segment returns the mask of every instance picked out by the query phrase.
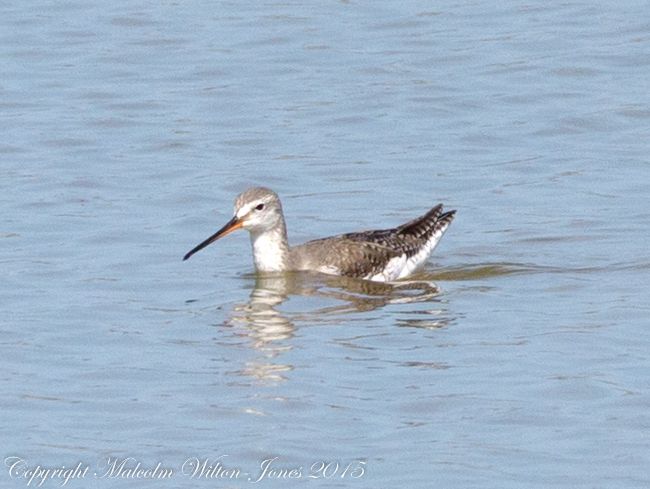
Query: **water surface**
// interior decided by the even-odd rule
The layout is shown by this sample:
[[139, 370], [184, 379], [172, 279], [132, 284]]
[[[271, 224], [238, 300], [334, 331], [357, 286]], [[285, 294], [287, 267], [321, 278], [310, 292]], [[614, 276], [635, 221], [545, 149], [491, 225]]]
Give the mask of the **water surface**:
[[[276, 469], [299, 470], [301, 478], [261, 480], [259, 486], [520, 488], [525, 487], [647, 487], [648, 420], [648, 197], [649, 73], [647, 8], [641, 3], [381, 2], [373, 6], [352, 2], [315, 3], [133, 2], [126, 4], [39, 1], [0, 7], [3, 72], [0, 88], [3, 281], [0, 355], [2, 456], [27, 459], [30, 468], [91, 467], [86, 478], [70, 480], [66, 487], [249, 487], [268, 459]], [[441, 203], [459, 213], [429, 263], [410, 283], [394, 287], [301, 273], [273, 280], [255, 277], [246, 233], [230, 235], [184, 263], [182, 255], [230, 219], [234, 196], [253, 184], [271, 187], [282, 197], [292, 243], [349, 231], [396, 226]], [[172, 469], [171, 481], [104, 477], [106, 457], [150, 469]], [[192, 462], [217, 461], [239, 479], [191, 478]], [[4, 466], [3, 487], [26, 486]]]

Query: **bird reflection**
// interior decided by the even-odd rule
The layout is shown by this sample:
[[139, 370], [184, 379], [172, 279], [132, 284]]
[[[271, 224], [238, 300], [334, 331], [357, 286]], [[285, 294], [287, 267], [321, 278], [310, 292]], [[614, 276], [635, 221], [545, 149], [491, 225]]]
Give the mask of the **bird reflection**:
[[277, 383], [287, 380], [283, 373], [292, 369], [290, 365], [276, 363], [271, 361], [293, 347], [284, 341], [292, 338], [296, 328], [290, 319], [275, 308], [288, 300], [290, 288], [287, 277], [277, 276], [260, 277], [256, 281], [255, 287], [251, 293], [249, 303], [235, 306], [232, 318], [233, 325], [238, 325], [248, 331], [247, 335], [251, 342], [250, 346], [255, 350], [260, 352], [262, 356], [254, 361], [249, 361], [239, 373], [266, 383]]
[[[293, 369], [291, 365], [279, 363], [277, 359], [293, 348], [291, 340], [297, 329], [295, 322], [312, 323], [323, 322], [344, 314], [373, 311], [389, 304], [405, 304], [435, 300], [441, 291], [434, 282], [423, 280], [417, 280], [382, 283], [344, 277], [338, 277], [308, 272], [292, 272], [279, 274], [259, 274], [255, 276], [255, 285], [247, 303], [235, 306], [228, 322], [246, 336], [250, 342], [249, 346], [261, 354], [257, 358], [246, 363], [238, 373], [265, 383], [277, 383], [288, 380], [284, 373]], [[294, 296], [317, 298], [336, 303], [334, 305], [306, 312], [283, 312], [280, 306]], [[410, 319], [399, 326], [423, 327], [430, 329], [447, 323], [430, 319], [440, 311], [427, 311], [427, 319]]]

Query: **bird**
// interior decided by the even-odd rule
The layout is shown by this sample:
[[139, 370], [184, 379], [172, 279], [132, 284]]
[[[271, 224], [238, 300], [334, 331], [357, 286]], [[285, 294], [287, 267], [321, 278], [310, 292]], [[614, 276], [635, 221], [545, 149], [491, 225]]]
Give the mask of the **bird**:
[[442, 204], [438, 204], [424, 215], [392, 229], [355, 232], [309, 241], [299, 246], [289, 246], [286, 226], [280, 199], [274, 191], [264, 187], [256, 187], [243, 191], [234, 201], [234, 217], [214, 234], [189, 251], [184, 257], [184, 261], [207, 246], [233, 231], [243, 228], [249, 232], [252, 245], [254, 266], [258, 272], [282, 272], [306, 270], [379, 282], [389, 282], [406, 278], [425, 263], [454, 218], [456, 211], [452, 210], [444, 213]]

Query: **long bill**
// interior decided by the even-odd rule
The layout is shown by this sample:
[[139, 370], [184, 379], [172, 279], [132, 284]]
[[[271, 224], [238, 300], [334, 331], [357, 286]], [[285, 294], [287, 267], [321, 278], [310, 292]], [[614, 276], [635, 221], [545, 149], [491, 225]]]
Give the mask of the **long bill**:
[[220, 238], [233, 231], [242, 227], [243, 225], [243, 220], [240, 220], [236, 215], [222, 228], [213, 235], [198, 245], [190, 251], [184, 256], [183, 261], [188, 259], [194, 254], [212, 243]]

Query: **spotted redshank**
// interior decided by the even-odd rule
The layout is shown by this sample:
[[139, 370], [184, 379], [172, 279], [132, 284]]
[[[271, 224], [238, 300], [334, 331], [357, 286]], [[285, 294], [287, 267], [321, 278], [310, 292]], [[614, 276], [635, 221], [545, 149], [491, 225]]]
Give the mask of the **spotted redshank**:
[[289, 247], [286, 228], [280, 200], [276, 193], [267, 188], [257, 187], [245, 191], [236, 198], [234, 204], [234, 217], [221, 229], [187, 253], [182, 260], [186, 260], [194, 254], [225, 235], [239, 228], [248, 230], [251, 238], [255, 267], [260, 272], [280, 272], [296, 270], [311, 270], [333, 275], [347, 276], [382, 282], [404, 278], [424, 264], [454, 218], [455, 210], [442, 213], [442, 204], [437, 205], [424, 215], [393, 229], [356, 232], [310, 241], [299, 246]]

